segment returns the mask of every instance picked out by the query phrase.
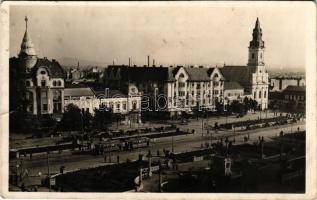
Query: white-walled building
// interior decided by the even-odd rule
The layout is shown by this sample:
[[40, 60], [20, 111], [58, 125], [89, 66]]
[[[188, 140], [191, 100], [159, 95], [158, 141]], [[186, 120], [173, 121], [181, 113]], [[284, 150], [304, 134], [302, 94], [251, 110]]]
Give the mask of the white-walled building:
[[87, 111], [93, 114], [95, 109], [111, 109], [114, 113], [127, 114], [132, 111], [140, 111], [141, 101], [141, 96], [129, 96], [125, 95], [118, 91], [107, 90], [104, 92], [99, 92], [87, 87], [82, 88], [65, 88], [64, 99], [65, 99], [64, 103], [66, 107], [68, 104], [73, 104], [79, 107], [83, 111]]

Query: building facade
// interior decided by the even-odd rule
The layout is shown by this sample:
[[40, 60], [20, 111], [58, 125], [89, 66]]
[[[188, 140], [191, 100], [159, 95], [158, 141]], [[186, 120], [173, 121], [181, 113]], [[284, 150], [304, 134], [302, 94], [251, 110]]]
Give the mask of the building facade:
[[253, 30], [252, 39], [249, 44], [248, 63], [246, 66], [234, 66], [226, 65], [221, 68], [215, 67], [205, 67], [201, 66], [197, 67], [190, 66], [190, 67], [179, 66], [175, 67], [151, 66], [147, 65], [142, 67], [125, 65], [111, 65], [105, 70], [104, 77], [105, 86], [114, 89], [126, 91], [136, 90], [142, 94], [142, 104], [145, 104], [147, 109], [152, 111], [162, 110], [170, 112], [179, 112], [186, 111], [190, 112], [198, 108], [204, 108], [210, 110], [215, 109], [216, 102], [227, 103], [231, 100], [237, 100], [246, 97], [253, 99], [257, 101], [260, 109], [267, 109], [268, 105], [268, 100], [269, 76], [266, 69], [264, 61], [264, 51], [265, 47], [262, 38], [262, 31], [259, 20], [257, 19]]
[[125, 95], [118, 91], [114, 91], [106, 89], [105, 91], [96, 91], [90, 88], [86, 87], [80, 88], [65, 88], [65, 97], [64, 95], [65, 100], [64, 102], [65, 106], [71, 104], [75, 105], [83, 111], [87, 112], [87, 111], [94, 115], [94, 109], [112, 110], [113, 113], [121, 114], [125, 115], [131, 112], [140, 112], [141, 106], [141, 96], [129, 96]]
[[63, 113], [64, 103], [64, 83], [65, 73], [63, 69], [59, 63], [55, 60], [49, 60], [45, 57], [40, 59], [36, 54], [35, 49], [28, 32], [28, 19], [26, 16], [25, 20], [26, 28], [22, 42], [20, 52], [17, 58], [16, 57], [10, 58], [10, 68], [16, 69], [19, 74], [23, 84], [25, 88], [25, 99], [27, 100], [26, 111], [31, 113], [35, 115], [52, 114], [59, 114]]
[[226, 80], [238, 82], [244, 89], [244, 95], [257, 101], [260, 109], [268, 109], [268, 96], [269, 80], [269, 76], [265, 66], [264, 57], [264, 51], [265, 49], [264, 42], [262, 39], [262, 31], [259, 20], [257, 18], [255, 26], [253, 30], [252, 39], [249, 44], [248, 62], [247, 66], [231, 66], [225, 65], [221, 70]]
[[274, 77], [269, 79], [270, 83], [270, 91], [275, 92], [280, 92], [287, 88], [289, 86], [304, 86], [306, 85], [305, 80], [303, 77], [291, 77], [282, 76], [278, 77]]

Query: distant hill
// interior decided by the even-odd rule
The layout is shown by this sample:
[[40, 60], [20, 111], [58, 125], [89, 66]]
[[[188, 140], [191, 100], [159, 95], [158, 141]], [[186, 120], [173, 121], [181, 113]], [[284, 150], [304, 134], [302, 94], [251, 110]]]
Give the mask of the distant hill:
[[298, 76], [305, 77], [305, 69], [303, 68], [270, 68], [269, 67], [268, 72], [271, 77], [278, 76]]

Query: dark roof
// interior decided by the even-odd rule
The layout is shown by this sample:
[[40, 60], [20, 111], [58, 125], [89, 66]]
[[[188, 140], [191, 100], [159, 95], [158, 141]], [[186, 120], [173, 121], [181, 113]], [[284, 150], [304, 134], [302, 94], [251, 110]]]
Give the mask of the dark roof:
[[224, 90], [229, 90], [240, 89], [244, 89], [238, 82], [232, 81], [225, 81], [224, 84]]
[[36, 65], [33, 68], [33, 73], [36, 73], [37, 69], [42, 66], [46, 67], [48, 70], [49, 76], [52, 78], [66, 78], [66, 73], [59, 63], [55, 60], [54, 59], [51, 61], [46, 58], [38, 58], [37, 61]]
[[291, 86], [286, 86], [288, 87], [283, 90], [285, 91], [300, 92], [305, 92], [306, 90], [306, 86], [293, 86], [289, 85]]
[[185, 70], [189, 76], [189, 81], [210, 81], [210, 74], [213, 72], [214, 68], [206, 68], [190, 67], [184, 67]]
[[[31, 73], [29, 74], [25, 74], [25, 78], [32, 78], [36, 77], [36, 73], [38, 68], [43, 66], [44, 67], [48, 70], [49, 76], [52, 78], [61, 78], [65, 79], [66, 77], [66, 72], [59, 63], [55, 60], [54, 59], [51, 61], [46, 58], [37, 58], [36, 64], [35, 65], [32, 69]], [[20, 67], [23, 66], [23, 61], [20, 59], [16, 57], [13, 57], [8, 60], [10, 60], [9, 64], [11, 69], [14, 69], [19, 70]]]
[[252, 68], [248, 66], [227, 66], [227, 65], [220, 69], [225, 79], [229, 81], [238, 82], [238, 83], [243, 86], [251, 84], [250, 83], [251, 76], [253, 72], [252, 73]]
[[122, 65], [111, 65], [105, 70], [105, 74], [106, 78], [111, 78], [109, 79], [117, 78], [122, 80], [141, 81], [174, 81], [175, 79], [173, 78], [174, 68], [165, 67], [161, 66], [151, 67], [142, 67]]
[[83, 88], [65, 88], [64, 91], [64, 96], [78, 97], [85, 96], [93, 96], [95, 95], [92, 89], [87, 87]]
[[[122, 92], [118, 90], [108, 90], [109, 93], [108, 94], [107, 98], [126, 98], [127, 96], [127, 94], [125, 94]], [[106, 97], [105, 94], [105, 89], [103, 90], [99, 88], [97, 89], [93, 89], [94, 92], [96, 96], [101, 98], [102, 97]]]

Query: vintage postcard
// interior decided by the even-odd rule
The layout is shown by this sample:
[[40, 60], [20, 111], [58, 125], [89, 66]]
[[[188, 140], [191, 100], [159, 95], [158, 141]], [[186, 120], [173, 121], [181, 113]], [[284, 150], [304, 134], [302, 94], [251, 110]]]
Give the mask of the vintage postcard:
[[316, 6], [313, 2], [231, 1], [129, 2], [2, 2], [0, 15], [1, 127], [1, 196], [5, 198], [50, 199], [88, 198], [131, 199], [316, 199], [316, 109]]

